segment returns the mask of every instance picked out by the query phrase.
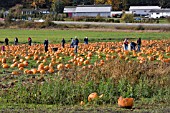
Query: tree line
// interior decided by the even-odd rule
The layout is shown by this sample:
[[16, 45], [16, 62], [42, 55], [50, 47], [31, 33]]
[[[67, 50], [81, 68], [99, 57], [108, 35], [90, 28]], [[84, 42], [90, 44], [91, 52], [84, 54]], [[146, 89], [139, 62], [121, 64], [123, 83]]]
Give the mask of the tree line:
[[21, 4], [23, 7], [24, 8], [47, 8], [51, 10], [52, 11], [62, 12], [64, 7], [65, 6], [69, 6], [86, 5], [101, 4], [112, 5], [112, 9], [116, 11], [117, 10], [128, 10], [130, 6], [159, 6], [165, 8], [170, 8], [170, 0], [0, 0], [0, 8], [1, 10], [4, 9], [6, 10], [9, 9], [17, 4]]

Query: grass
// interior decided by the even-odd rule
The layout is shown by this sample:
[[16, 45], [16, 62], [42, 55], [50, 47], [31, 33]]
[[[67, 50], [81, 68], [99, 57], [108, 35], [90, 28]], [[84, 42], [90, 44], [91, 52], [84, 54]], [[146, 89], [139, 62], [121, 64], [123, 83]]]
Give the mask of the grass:
[[80, 40], [80, 42], [83, 42], [84, 37], [86, 37], [87, 36], [91, 42], [100, 41], [109, 41], [114, 40], [112, 41], [118, 40], [122, 40], [125, 38], [134, 38], [136, 39], [140, 37], [143, 39], [165, 39], [170, 38], [170, 32], [146, 32], [144, 31], [140, 32], [136, 32], [132, 31], [128, 32], [118, 31], [119, 32], [114, 31], [110, 31], [104, 32], [106, 31], [101, 31], [77, 30], [54, 30], [56, 29], [50, 30], [45, 30], [47, 29], [42, 30], [22, 29], [0, 29], [0, 41], [4, 41], [5, 37], [8, 37], [11, 44], [12, 43], [13, 43], [15, 37], [17, 37], [19, 38], [19, 42], [26, 43], [29, 36], [30, 37], [31, 37], [33, 41], [33, 43], [43, 43], [43, 41], [47, 38], [49, 39], [50, 43], [60, 43], [62, 38], [65, 38], [67, 43], [68, 42], [70, 41], [70, 38], [74, 38], [76, 35]]

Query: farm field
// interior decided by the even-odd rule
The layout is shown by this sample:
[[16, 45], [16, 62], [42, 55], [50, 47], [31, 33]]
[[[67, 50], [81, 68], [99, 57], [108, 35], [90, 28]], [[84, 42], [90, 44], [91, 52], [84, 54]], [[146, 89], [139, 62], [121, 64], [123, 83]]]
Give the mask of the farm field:
[[[3, 41], [6, 36], [11, 40], [17, 35], [20, 43], [19, 45], [12, 45], [11, 42], [9, 46], [5, 46], [5, 51], [0, 51], [0, 110], [8, 112], [12, 111], [27, 112], [73, 112], [78, 112], [82, 111], [89, 112], [155, 112], [153, 111], [162, 112], [170, 112], [170, 39], [169, 32], [121, 32], [81, 31], [69, 30], [17, 30], [11, 29], [2, 30], [1, 28], [0, 33], [1, 41]], [[122, 41], [124, 37], [131, 37], [135, 42], [138, 37], [142, 37], [142, 45], [141, 52], [133, 51], [124, 51], [122, 47]], [[66, 44], [65, 48], [61, 48], [60, 41], [63, 37], [67, 40], [75, 36], [81, 37], [79, 46], [78, 53], [74, 53], [74, 48], [70, 48], [70, 43]], [[120, 108], [117, 104], [118, 99], [120, 96], [127, 98], [134, 98], [134, 104], [131, 109]], [[44, 52], [43, 42], [47, 35], [50, 42], [48, 52]], [[83, 39], [85, 36], [92, 37], [93, 40], [87, 45], [83, 44]], [[31, 47], [26, 44], [28, 36], [32, 37], [34, 43]], [[90, 94], [96, 92], [96, 97], [88, 97]], [[58, 47], [57, 51], [52, 50], [53, 47]], [[101, 39], [106, 38], [107, 40], [97, 40], [97, 37]], [[110, 40], [109, 38], [115, 38], [116, 40]]]
[[19, 42], [23, 43], [27, 42], [28, 37], [30, 37], [32, 38], [34, 43], [43, 43], [43, 42], [47, 37], [51, 44], [52, 43], [57, 43], [61, 42], [61, 39], [64, 38], [66, 39], [66, 42], [70, 41], [70, 38], [74, 38], [76, 36], [78, 37], [81, 43], [86, 36], [90, 39], [88, 40], [92, 42], [98, 41], [96, 42], [103, 41], [117, 40], [119, 41], [124, 39], [125, 38], [134, 38], [136, 39], [140, 37], [143, 39], [168, 39], [170, 36], [170, 32], [156, 31], [155, 32], [149, 31], [137, 31], [106, 31], [103, 29], [102, 29], [99, 31], [95, 31], [95, 29], [91, 30], [52, 30], [43, 30], [21, 29], [0, 29], [0, 41], [4, 41], [5, 37], [8, 37], [10, 43], [13, 43], [15, 37], [17, 37], [19, 38]]

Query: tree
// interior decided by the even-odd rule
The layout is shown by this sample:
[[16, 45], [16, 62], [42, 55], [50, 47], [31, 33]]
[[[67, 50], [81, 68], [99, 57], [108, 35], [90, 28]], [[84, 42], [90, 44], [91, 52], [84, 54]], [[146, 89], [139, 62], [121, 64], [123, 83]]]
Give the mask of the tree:
[[11, 8], [10, 8], [9, 12], [11, 16], [12, 14], [12, 17], [16, 18], [20, 17], [22, 11], [23, 5], [19, 4], [17, 4], [17, 5]]
[[113, 3], [112, 7], [114, 11], [115, 10], [119, 10], [120, 8], [121, 1], [119, 0], [114, 0]]
[[52, 6], [51, 7], [52, 11], [57, 12], [57, 14], [60, 13], [62, 13], [65, 5], [68, 5], [66, 4], [70, 2], [67, 0], [52, 0]]
[[126, 14], [124, 13], [121, 19], [123, 21], [126, 23], [132, 23], [134, 19], [134, 15], [132, 14]]
[[95, 4], [105, 4], [106, 1], [104, 0], [95, 0]]

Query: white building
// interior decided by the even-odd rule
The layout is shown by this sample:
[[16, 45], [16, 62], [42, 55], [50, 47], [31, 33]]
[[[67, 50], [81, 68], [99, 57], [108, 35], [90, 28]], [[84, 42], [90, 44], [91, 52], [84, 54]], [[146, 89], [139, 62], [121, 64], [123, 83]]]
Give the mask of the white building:
[[157, 10], [151, 10], [150, 13], [149, 17], [152, 18], [157, 18], [166, 17], [170, 16], [170, 9], [159, 9]]
[[37, 13], [42, 14], [49, 14], [51, 12], [47, 9], [22, 9], [22, 14], [28, 15], [37, 14]]
[[75, 14], [76, 6], [65, 6], [64, 11], [63, 12], [67, 14], [68, 17], [72, 17], [73, 15], [74, 12]]
[[130, 11], [134, 14], [144, 16], [149, 15], [151, 10], [157, 10], [162, 8], [158, 6], [130, 6], [129, 11]]
[[110, 16], [111, 17], [121, 17], [121, 16], [123, 13], [128, 14], [132, 14], [132, 12], [130, 11], [123, 11], [125, 12], [121, 11], [111, 11]]
[[70, 7], [65, 7], [64, 9], [64, 13], [68, 14], [69, 17], [84, 16], [93, 17], [97, 17], [95, 16], [100, 15], [102, 17], [110, 17], [110, 14], [112, 9], [111, 5], [81, 5], [76, 7], [72, 7], [68, 8]]

